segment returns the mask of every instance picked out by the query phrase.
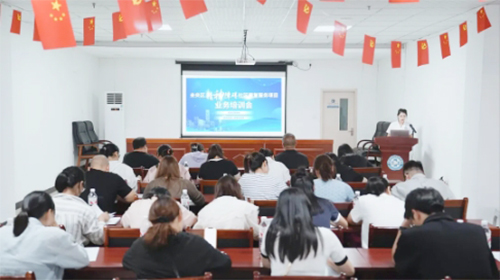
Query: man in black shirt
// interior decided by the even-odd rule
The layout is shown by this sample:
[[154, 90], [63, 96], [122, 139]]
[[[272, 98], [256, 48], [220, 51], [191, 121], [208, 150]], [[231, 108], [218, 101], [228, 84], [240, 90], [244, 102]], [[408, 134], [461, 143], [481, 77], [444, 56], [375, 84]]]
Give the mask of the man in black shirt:
[[128, 153], [124, 156], [123, 163], [128, 165], [133, 168], [138, 168], [143, 167], [147, 169], [151, 168], [152, 166], [156, 166], [159, 162], [157, 158], [152, 155], [148, 154], [147, 142], [142, 136], [138, 138], [134, 139], [132, 144], [134, 151]]
[[[457, 223], [449, 216], [444, 213], [444, 200], [438, 191], [432, 188], [420, 188], [414, 190], [407, 195], [405, 203], [405, 219], [396, 238], [393, 248], [393, 256], [395, 263], [395, 268], [401, 277], [412, 279], [418, 278], [425, 279], [442, 279], [448, 276], [452, 279], [499, 279], [499, 273], [495, 260], [488, 246], [484, 230], [480, 226], [466, 223]], [[416, 225], [409, 229], [410, 224]]]
[[111, 213], [116, 212], [115, 201], [118, 196], [126, 201], [126, 202], [131, 203], [136, 199], [137, 195], [119, 175], [109, 172], [109, 161], [104, 155], [97, 155], [92, 159], [91, 166], [91, 170], [86, 173], [86, 182], [85, 191], [79, 196], [87, 202], [90, 189], [95, 189], [98, 199], [98, 205], [102, 211]]
[[283, 138], [283, 146], [285, 151], [279, 154], [275, 158], [275, 160], [283, 163], [289, 169], [296, 169], [302, 166], [308, 168], [309, 166], [309, 162], [307, 156], [295, 150], [296, 144], [296, 139], [294, 135], [288, 132]]

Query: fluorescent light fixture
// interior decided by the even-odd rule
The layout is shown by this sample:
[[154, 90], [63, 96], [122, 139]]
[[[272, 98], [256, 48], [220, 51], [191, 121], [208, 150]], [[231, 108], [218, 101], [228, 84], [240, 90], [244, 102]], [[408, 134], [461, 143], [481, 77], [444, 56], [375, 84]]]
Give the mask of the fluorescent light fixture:
[[167, 24], [163, 24], [162, 27], [159, 28], [160, 31], [168, 31], [172, 30], [171, 26]]
[[[335, 26], [333, 25], [319, 25], [321, 26], [317, 26], [314, 30], [314, 32], [330, 32], [328, 33], [334, 32], [335, 28]], [[347, 26], [347, 30], [348, 30], [353, 26]]]

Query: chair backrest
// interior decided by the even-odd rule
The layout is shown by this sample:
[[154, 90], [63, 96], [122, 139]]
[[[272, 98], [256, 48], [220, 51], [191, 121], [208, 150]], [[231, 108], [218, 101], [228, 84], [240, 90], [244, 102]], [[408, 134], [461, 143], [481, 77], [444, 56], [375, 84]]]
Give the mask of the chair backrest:
[[143, 167], [138, 167], [136, 168], [132, 168], [134, 172], [135, 175], [137, 176], [141, 176], [141, 177], [143, 180], [146, 176], [149, 170], [150, 169], [146, 169]]
[[365, 168], [353, 168], [353, 170], [365, 177], [368, 178], [376, 176], [381, 177], [382, 173], [382, 169], [379, 167], [369, 167]]
[[116, 228], [104, 227], [104, 247], [130, 247], [134, 241], [140, 237], [140, 230], [137, 228]]
[[353, 203], [351, 202], [345, 202], [343, 203], [334, 203], [334, 205], [342, 216], [345, 217], [347, 217], [350, 212], [351, 211], [353, 207]]
[[276, 210], [277, 200], [255, 200], [254, 199], [253, 204], [259, 207], [259, 216], [274, 217], [275, 212]]
[[387, 135], [387, 130], [390, 125], [390, 122], [389, 122], [382, 121], [378, 122], [376, 126], [376, 130], [374, 134], [373, 138], [378, 137], [388, 136]]
[[203, 194], [214, 194], [215, 185], [216, 185], [218, 181], [216, 180], [200, 180], [199, 183], [200, 188], [200, 192]]
[[366, 182], [346, 182], [353, 190], [354, 191], [364, 191], [366, 187]]
[[254, 280], [328, 280], [343, 279], [347, 279], [344, 274], [339, 277], [329, 276], [273, 276], [261, 275], [259, 271], [254, 271], [253, 276], [254, 274]]
[[370, 224], [369, 227], [369, 248], [392, 248], [396, 237], [398, 232], [398, 228], [390, 227], [376, 227]]
[[468, 206], [468, 199], [467, 197], [460, 200], [445, 200], [444, 211], [444, 212], [452, 217], [452, 218], [457, 219], [466, 219], [467, 210]]
[[29, 280], [35, 280], [36, 278], [34, 272], [30, 271], [29, 271], [23, 276], [0, 276], [0, 279], [3, 280], [20, 280], [24, 279]]
[[137, 193], [143, 193], [148, 184], [149, 183], [141, 182], [143, 181], [138, 181], [137, 184]]
[[[185, 280], [211, 280], [212, 278], [212, 274], [209, 272], [205, 272], [204, 276], [194, 277], [190, 277], [172, 278], [156, 278], [156, 280], [180, 280], [178, 279]], [[113, 280], [120, 280], [120, 278], [118, 277], [114, 277]]]
[[[72, 123], [73, 129], [73, 136], [75, 144], [90, 144], [93, 142], [92, 141], [87, 130], [85, 123], [80, 121], [77, 121]], [[88, 151], [92, 150], [92, 146], [84, 146], [83, 149], [84, 152], [88, 152]]]
[[[217, 248], [253, 248], [253, 229], [251, 228], [248, 230], [220, 230], [222, 229], [217, 230]], [[203, 237], [204, 237], [204, 229], [187, 229], [186, 231], [189, 233]]]
[[200, 168], [193, 167], [189, 167], [189, 172], [191, 176], [191, 179], [196, 180], [198, 177], [199, 171], [200, 173]]
[[99, 138], [96, 133], [94, 129], [93, 123], [90, 121], [84, 121], [84, 123], [88, 132], [89, 137], [93, 144], [94, 143], [99, 142]]

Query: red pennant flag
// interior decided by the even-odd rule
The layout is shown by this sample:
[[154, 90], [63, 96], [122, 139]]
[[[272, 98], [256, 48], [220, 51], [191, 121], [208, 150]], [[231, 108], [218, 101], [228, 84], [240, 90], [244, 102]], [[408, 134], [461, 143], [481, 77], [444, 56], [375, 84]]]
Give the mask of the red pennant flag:
[[418, 66], [420, 66], [425, 65], [429, 63], [429, 54], [427, 40], [419, 40], [417, 46], [418, 44]]
[[345, 45], [346, 41], [346, 35], [347, 29], [345, 25], [337, 21], [335, 21], [335, 27], [333, 35], [333, 43], [332, 48], [333, 52], [339, 55], [343, 56], [344, 54]]
[[37, 21], [35, 20], [34, 26], [33, 41], [41, 42], [39, 41], [41, 41], [40, 38], [40, 34], [39, 36]]
[[389, 0], [389, 3], [414, 3], [419, 2], [419, 0]]
[[266, 0], [257, 0], [260, 4], [264, 5], [266, 2]]
[[392, 68], [401, 68], [401, 49], [402, 45], [401, 42], [397, 41], [392, 41], [391, 44], [391, 56]]
[[188, 19], [201, 13], [207, 12], [207, 8], [204, 0], [180, 0], [180, 3], [182, 7], [185, 18]]
[[467, 22], [464, 22], [459, 26], [460, 30], [460, 47], [464, 46], [468, 41], [468, 33]]
[[143, 0], [118, 0], [119, 5], [121, 14], [123, 16], [124, 22], [123, 20], [126, 35], [128, 36], [140, 33], [144, 33], [148, 32], [148, 20], [145, 6], [148, 4]]
[[11, 28], [10, 33], [20, 34], [21, 26], [21, 12], [16, 10], [13, 11], [13, 12]]
[[162, 22], [162, 18], [160, 6], [158, 0], [153, 0], [149, 2], [146, 2], [146, 12], [148, 20], [148, 28], [149, 32], [151, 32], [157, 30], [161, 28], [163, 24]]
[[113, 41], [116, 41], [121, 39], [125, 39], [127, 36], [125, 30], [123, 17], [120, 12], [116, 12], [112, 14], [113, 24]]
[[44, 50], [51, 49], [70, 47], [76, 46], [76, 43], [71, 23], [70, 16], [66, 0], [33, 0], [31, 1], [37, 23], [37, 27], [42, 43]]
[[297, 14], [297, 30], [302, 33], [305, 34], [307, 33], [307, 29], [309, 22], [310, 17], [312, 12], [313, 6], [311, 3], [306, 0], [300, 0], [298, 1]]
[[376, 42], [376, 38], [371, 36], [365, 35], [364, 42], [363, 54], [362, 58], [362, 62], [366, 64], [373, 65], [375, 46]]
[[486, 14], [484, 7], [477, 12], [477, 29], [478, 33], [479, 33], [491, 27], [491, 24]]
[[441, 49], [442, 57], [443, 59], [451, 55], [448, 33], [445, 33], [440, 35]]
[[95, 44], [95, 17], [90, 17], [92, 18], [84, 18], [84, 31], [83, 29], [84, 39], [83, 44], [84, 46], [93, 45]]

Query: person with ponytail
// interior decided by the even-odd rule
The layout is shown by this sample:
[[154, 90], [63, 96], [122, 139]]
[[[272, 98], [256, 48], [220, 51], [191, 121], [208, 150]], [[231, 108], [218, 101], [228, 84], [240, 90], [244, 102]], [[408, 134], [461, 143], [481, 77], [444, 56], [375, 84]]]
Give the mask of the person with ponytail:
[[334, 203], [351, 202], [354, 197], [354, 193], [352, 188], [347, 184], [342, 181], [336, 179], [336, 169], [333, 161], [328, 155], [324, 154], [316, 157], [314, 164], [314, 169], [315, 175], [319, 178], [314, 180], [315, 191], [314, 192], [316, 196], [324, 198], [329, 200]]
[[138, 279], [153, 278], [173, 278], [202, 276], [204, 272], [231, 268], [231, 259], [225, 254], [212, 247], [203, 237], [183, 232], [182, 214], [179, 206], [176, 201], [169, 197], [159, 197], [152, 205], [149, 212], [149, 220], [152, 224], [145, 235], [135, 241], [124, 256], [122, 263], [124, 268], [134, 271]]
[[17, 276], [24, 275], [28, 271], [33, 271], [35, 275], [36, 279], [61, 279], [66, 268], [78, 269], [87, 266], [89, 262], [88, 256], [84, 248], [79, 244], [74, 242], [70, 234], [59, 228], [55, 218], [55, 205], [50, 195], [42, 191], [34, 191], [27, 195], [22, 202], [21, 212], [16, 216], [12, 225], [7, 225], [0, 228], [0, 276]]
[[137, 178], [132, 168], [129, 166], [119, 161], [120, 159], [120, 152], [118, 146], [112, 143], [110, 143], [105, 145], [101, 148], [100, 153], [101, 154], [108, 158], [109, 164], [109, 172], [117, 174], [127, 182], [128, 186], [134, 190], [137, 190]]
[[338, 276], [342, 273], [352, 276], [355, 272], [354, 268], [347, 256], [342, 244], [330, 228], [316, 227], [313, 222], [311, 203], [306, 194], [300, 188], [290, 188], [281, 192], [277, 204], [275, 216], [263, 236], [260, 248], [263, 266], [271, 269], [271, 276]]
[[[163, 144], [158, 147], [157, 152], [157, 157], [160, 162], [166, 157], [169, 156], [173, 156], [173, 150], [171, 146], [167, 144]], [[158, 171], [158, 165], [157, 165], [150, 167], [147, 174], [143, 180], [144, 183], [149, 183], [155, 179]], [[183, 165], [179, 163], [179, 170], [180, 174], [183, 179], [190, 180], [191, 178], [191, 174], [189, 173], [189, 169], [187, 168]]]
[[56, 217], [57, 221], [65, 227], [66, 231], [72, 235], [75, 242], [85, 245], [92, 243], [95, 245], [99, 245], [103, 244], [103, 229], [106, 223], [109, 219], [109, 213], [103, 212], [99, 217], [96, 213], [83, 199], [79, 197], [85, 189], [85, 176], [84, 172], [80, 167], [72, 166], [63, 170], [57, 177], [55, 183], [55, 187], [58, 192], [53, 198], [57, 210]]
[[269, 167], [265, 156], [257, 151], [253, 153], [249, 154], [245, 157], [244, 162], [245, 172], [239, 181], [244, 197], [254, 200], [276, 200], [278, 197], [281, 191], [287, 188], [286, 184], [282, 179], [275, 176], [268, 175]]

